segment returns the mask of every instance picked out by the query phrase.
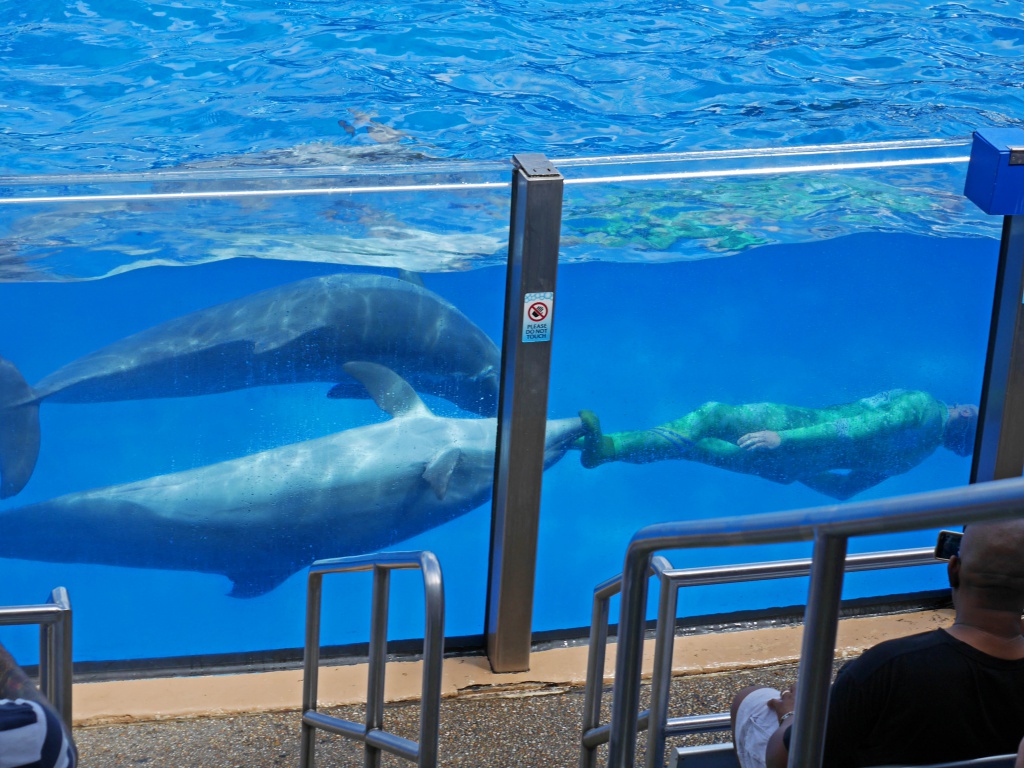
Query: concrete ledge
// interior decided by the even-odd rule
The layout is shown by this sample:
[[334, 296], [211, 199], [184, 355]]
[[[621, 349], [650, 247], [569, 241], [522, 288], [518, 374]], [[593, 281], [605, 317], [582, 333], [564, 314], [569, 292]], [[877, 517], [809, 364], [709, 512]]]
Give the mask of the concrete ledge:
[[[94, 725], [295, 710], [301, 708], [302, 670], [276, 672], [151, 679], [75, 684], [73, 692], [74, 725]], [[493, 674], [485, 657], [461, 657], [444, 660], [443, 696], [521, 696], [555, 692], [585, 684], [587, 651], [585, 646], [534, 652], [528, 673]], [[783, 627], [679, 637], [675, 641], [673, 674], [689, 675], [757, 668], [798, 660], [802, 627]], [[840, 622], [836, 657], [853, 656], [884, 639], [922, 632], [952, 624], [952, 609], [874, 617], [851, 618]], [[319, 687], [320, 707], [363, 703], [366, 695], [367, 669], [365, 665], [321, 667]], [[387, 666], [386, 695], [389, 701], [417, 700], [420, 696], [422, 662], [391, 662]], [[643, 674], [651, 674], [653, 642], [646, 643]], [[611, 681], [614, 665], [614, 648], [610, 647], [605, 667], [606, 681]]]

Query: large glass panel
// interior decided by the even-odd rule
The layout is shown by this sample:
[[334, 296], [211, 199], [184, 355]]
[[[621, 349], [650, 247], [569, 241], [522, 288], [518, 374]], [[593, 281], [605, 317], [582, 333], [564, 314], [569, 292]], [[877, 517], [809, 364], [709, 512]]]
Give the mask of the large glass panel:
[[[535, 631], [589, 624], [589, 597], [596, 582], [620, 571], [629, 537], [642, 526], [662, 521], [753, 514], [940, 488], [969, 482], [970, 457], [942, 447], [944, 424], [969, 423], [948, 407], [979, 402], [1001, 222], [986, 218], [961, 196], [970, 144], [962, 142], [916, 142], [742, 153], [720, 153], [556, 163], [567, 177], [550, 406], [552, 418], [592, 409], [611, 444], [595, 442], [588, 469], [573, 455], [545, 475]], [[802, 604], [807, 586], [792, 581], [686, 591], [680, 613], [691, 616]], [[891, 595], [943, 587], [942, 569], [927, 568], [851, 577], [848, 596]], [[668, 553], [676, 567], [807, 556], [810, 546]], [[856, 540], [850, 547], [859, 551], [934, 545], [933, 533]]]
[[[67, 586], [74, 604], [76, 662], [299, 649], [303, 641], [306, 566], [314, 559], [390, 549], [431, 549], [446, 570], [449, 635], [480, 635], [483, 615], [498, 376], [508, 219], [508, 165], [449, 165], [413, 172], [397, 169], [358, 173], [151, 174], [143, 177], [5, 179], [0, 217], [6, 249], [0, 287], [2, 431], [4, 499], [0, 504], [0, 604], [36, 603], [55, 585]], [[326, 646], [367, 640], [370, 584], [353, 577], [327, 580], [323, 641]], [[412, 607], [391, 617], [393, 637], [418, 637], [423, 632], [419, 578], [395, 579], [395, 601]], [[414, 386], [427, 410], [418, 410], [414, 396], [369, 401], [367, 391], [388, 387], [387, 375], [365, 364], [382, 364]], [[35, 656], [34, 642], [14, 638], [12, 649], [26, 663]], [[33, 469], [35, 434], [42, 436]]]

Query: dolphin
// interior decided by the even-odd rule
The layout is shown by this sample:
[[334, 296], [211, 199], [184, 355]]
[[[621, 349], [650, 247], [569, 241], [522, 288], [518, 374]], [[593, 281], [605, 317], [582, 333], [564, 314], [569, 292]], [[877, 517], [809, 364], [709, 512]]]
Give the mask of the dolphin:
[[[232, 597], [253, 597], [269, 591], [317, 559], [377, 551], [471, 511], [490, 499], [494, 471], [497, 418], [444, 418], [431, 413], [409, 384], [390, 370], [374, 363], [345, 363], [345, 371], [363, 383], [379, 407], [393, 419], [215, 464], [140, 481], [75, 493], [0, 513], [0, 557], [204, 572], [226, 575], [233, 583]], [[543, 462], [546, 469], [558, 461], [584, 429], [579, 417], [548, 421]]]
[[34, 471], [40, 442], [38, 408], [42, 401], [81, 403], [211, 394], [264, 385], [309, 382], [334, 382], [328, 397], [365, 397], [365, 390], [342, 369], [348, 361], [378, 362], [396, 371], [419, 391], [439, 396], [483, 417], [496, 415], [501, 353], [493, 341], [453, 305], [422, 286], [406, 280], [371, 274], [338, 274], [299, 281], [184, 315], [122, 339], [71, 362], [30, 387], [13, 364], [0, 358], [0, 499], [18, 494]]

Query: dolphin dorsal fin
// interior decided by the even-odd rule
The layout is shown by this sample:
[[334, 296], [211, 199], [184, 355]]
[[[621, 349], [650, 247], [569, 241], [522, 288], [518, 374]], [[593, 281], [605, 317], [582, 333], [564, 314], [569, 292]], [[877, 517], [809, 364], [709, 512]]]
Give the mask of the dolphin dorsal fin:
[[404, 269], [398, 269], [398, 278], [404, 281], [422, 288], [426, 288], [422, 278], [418, 273]]
[[364, 385], [372, 398], [380, 408], [395, 418], [412, 415], [431, 416], [430, 411], [410, 385], [393, 371], [386, 367], [375, 363], [365, 362], [348, 362], [342, 366], [345, 372], [357, 379]]
[[443, 500], [446, 495], [450, 479], [462, 456], [462, 451], [455, 447], [449, 447], [433, 457], [424, 470], [423, 477], [430, 485], [439, 500]]

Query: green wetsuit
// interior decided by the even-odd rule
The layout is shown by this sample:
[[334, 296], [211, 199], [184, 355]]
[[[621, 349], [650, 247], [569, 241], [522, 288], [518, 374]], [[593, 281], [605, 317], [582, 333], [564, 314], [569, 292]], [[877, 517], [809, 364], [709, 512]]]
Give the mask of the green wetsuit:
[[[836, 498], [846, 498], [893, 475], [904, 473], [922, 462], [941, 445], [949, 414], [947, 405], [922, 391], [890, 390], [855, 402], [815, 409], [768, 403], [733, 406], [711, 402], [676, 420], [652, 429], [609, 434], [613, 455], [601, 459], [639, 463], [673, 459], [697, 461], [733, 471], [756, 475], [782, 483], [798, 481]], [[778, 433], [782, 442], [777, 448], [747, 450], [735, 444], [743, 435], [766, 430]]]

